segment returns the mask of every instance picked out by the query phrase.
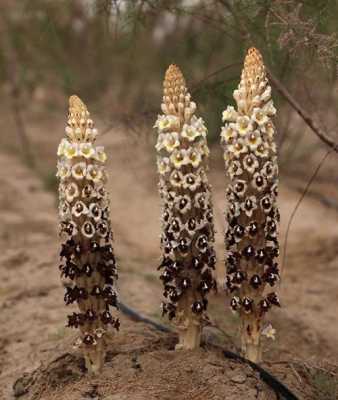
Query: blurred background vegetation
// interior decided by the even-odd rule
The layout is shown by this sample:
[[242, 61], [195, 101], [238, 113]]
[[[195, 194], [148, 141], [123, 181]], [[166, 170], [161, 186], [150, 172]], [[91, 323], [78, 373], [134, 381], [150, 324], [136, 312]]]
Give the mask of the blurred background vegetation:
[[[159, 110], [164, 72], [170, 63], [177, 63], [183, 71], [201, 114], [207, 121], [211, 141], [218, 141], [222, 109], [233, 102], [232, 93], [239, 80], [244, 55], [249, 46], [255, 46], [261, 50], [267, 65], [279, 81], [336, 142], [337, 137], [338, 17], [338, 2], [334, 0], [72, 0], [1, 0], [0, 38], [0, 64], [1, 104], [9, 104], [9, 108], [2, 106], [2, 112], [13, 116], [23, 151], [30, 152], [28, 119], [43, 115], [45, 119], [55, 114], [64, 115], [68, 95], [75, 93], [83, 97], [92, 112], [103, 121], [103, 129], [108, 131], [112, 124], [121, 123], [135, 130], [142, 129], [153, 136], [151, 126]], [[276, 90], [274, 97], [280, 111], [277, 123], [282, 164], [288, 165], [291, 159], [304, 160], [314, 145], [316, 150], [324, 145], [307, 129], [305, 124]]]

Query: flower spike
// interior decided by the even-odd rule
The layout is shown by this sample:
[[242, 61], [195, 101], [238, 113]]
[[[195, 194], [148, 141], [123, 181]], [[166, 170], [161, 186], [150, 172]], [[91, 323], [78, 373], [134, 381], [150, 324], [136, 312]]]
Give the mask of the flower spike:
[[211, 199], [211, 188], [206, 177], [208, 150], [206, 138], [207, 130], [202, 119], [195, 116], [196, 105], [191, 100], [183, 75], [177, 66], [171, 64], [165, 75], [162, 108], [163, 114], [158, 116], [155, 126], [158, 131], [158, 140], [156, 146], [158, 153], [157, 165], [160, 178], [159, 189], [162, 202], [162, 228], [161, 243], [163, 258], [159, 267], [164, 288], [165, 300], [162, 304], [162, 312], [177, 325], [179, 332], [179, 343], [176, 348], [193, 349], [199, 347], [202, 323], [206, 320], [207, 296], [209, 291], [217, 287], [211, 272], [215, 265], [213, 215]]
[[94, 145], [97, 133], [85, 104], [76, 96], [71, 96], [69, 100], [69, 114], [66, 129], [66, 138], [62, 139], [58, 149], [58, 168], [57, 175], [60, 181], [59, 186], [59, 214], [60, 218], [59, 231], [63, 242], [60, 254], [61, 262], [60, 268], [61, 276], [69, 281], [64, 298], [66, 305], [76, 303], [80, 312], [74, 312], [68, 316], [68, 327], [80, 328], [80, 336], [76, 343], [84, 352], [87, 369], [91, 372], [98, 372], [103, 366], [107, 339], [110, 334], [109, 325], [118, 330], [120, 320], [111, 314], [110, 306], [117, 307], [117, 295], [114, 284], [117, 277], [117, 269], [112, 244], [112, 232], [110, 224], [110, 215], [108, 194], [105, 188], [106, 174], [104, 164], [106, 157], [103, 147]]
[[242, 323], [242, 351], [244, 356], [254, 362], [261, 362], [261, 337], [266, 331], [263, 325], [265, 315], [270, 308], [280, 304], [277, 295], [273, 292], [266, 294], [266, 288], [275, 286], [279, 279], [279, 269], [275, 259], [279, 256], [278, 234], [279, 214], [276, 202], [278, 191], [278, 170], [275, 139], [275, 130], [272, 119], [276, 112], [271, 96], [271, 92], [261, 54], [254, 48], [250, 48], [246, 56], [239, 86], [234, 92], [237, 109], [229, 105], [223, 113], [224, 124], [221, 134], [226, 170], [231, 182], [226, 191], [228, 207], [226, 216], [228, 227], [225, 237], [227, 275], [225, 285], [228, 292], [233, 294], [230, 304], [232, 310], [240, 315]]

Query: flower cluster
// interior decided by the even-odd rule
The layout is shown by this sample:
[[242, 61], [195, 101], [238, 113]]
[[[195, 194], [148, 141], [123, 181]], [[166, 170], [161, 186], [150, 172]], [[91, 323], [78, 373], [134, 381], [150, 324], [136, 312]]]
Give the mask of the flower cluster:
[[119, 319], [111, 315], [110, 306], [117, 307], [117, 296], [114, 286], [117, 275], [117, 269], [112, 244], [113, 237], [110, 222], [110, 214], [108, 196], [105, 188], [106, 174], [104, 166], [106, 156], [103, 147], [93, 145], [97, 134], [86, 107], [78, 97], [70, 96], [70, 109], [66, 131], [67, 139], [62, 139], [57, 152], [58, 157], [57, 174], [60, 181], [59, 188], [59, 214], [60, 218], [59, 231], [63, 242], [60, 254], [61, 262], [60, 269], [62, 277], [70, 281], [64, 297], [66, 305], [77, 303], [80, 312], [68, 315], [68, 327], [80, 328], [81, 336], [77, 343], [84, 350], [88, 369], [95, 371], [101, 368], [104, 358], [105, 339], [109, 331], [108, 326], [119, 329]]
[[239, 88], [234, 93], [234, 98], [237, 104], [237, 110], [230, 105], [223, 113], [224, 126], [221, 133], [221, 140], [224, 147], [224, 156], [227, 173], [231, 182], [226, 191], [228, 207], [226, 216], [228, 227], [225, 238], [227, 275], [225, 284], [227, 289], [233, 296], [231, 300], [231, 309], [240, 314], [243, 324], [242, 341], [243, 353], [256, 362], [261, 356], [254, 351], [259, 352], [259, 338], [263, 329], [262, 324], [265, 313], [273, 306], [279, 306], [279, 300], [272, 288], [266, 295], [264, 290], [268, 287], [273, 288], [279, 280], [279, 268], [275, 259], [279, 256], [278, 233], [279, 213], [276, 203], [278, 191], [278, 171], [276, 149], [274, 138], [275, 129], [271, 119], [276, 112], [271, 97], [271, 88], [268, 83], [262, 57], [256, 49], [250, 49], [246, 57]]
[[182, 73], [177, 66], [171, 65], [167, 70], [164, 82], [164, 93], [162, 107], [163, 115], [159, 115], [154, 127], [158, 129], [158, 140], [156, 146], [158, 152], [157, 165], [160, 178], [159, 187], [162, 204], [162, 228], [161, 245], [163, 252], [163, 258], [159, 267], [164, 288], [164, 296], [167, 300], [162, 303], [163, 314], [167, 314], [170, 320], [174, 320], [181, 331], [180, 346], [186, 348], [199, 346], [201, 324], [207, 308], [207, 295], [209, 291], [216, 288], [216, 284], [211, 272], [215, 267], [216, 260], [213, 245], [214, 240], [213, 215], [210, 192], [210, 186], [206, 177], [207, 160], [209, 152], [206, 139], [207, 130], [202, 119], [195, 116], [196, 105], [192, 101], [186, 87]]

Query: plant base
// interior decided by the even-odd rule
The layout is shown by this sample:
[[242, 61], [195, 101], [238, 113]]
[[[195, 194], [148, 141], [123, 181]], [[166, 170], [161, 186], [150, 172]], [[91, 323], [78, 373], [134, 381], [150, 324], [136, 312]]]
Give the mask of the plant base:
[[104, 357], [105, 357], [104, 353], [101, 349], [97, 348], [92, 350], [87, 350], [84, 355], [85, 359], [85, 365], [89, 374], [96, 375], [102, 370], [104, 363]]
[[262, 360], [261, 335], [259, 326], [259, 322], [255, 321], [249, 321], [245, 318], [242, 325], [241, 345], [242, 355], [247, 359], [255, 363], [261, 363]]
[[200, 347], [201, 339], [201, 325], [193, 322], [191, 323], [190, 323], [186, 329], [180, 329], [179, 332], [179, 342], [174, 349], [179, 350], [192, 350], [196, 349]]

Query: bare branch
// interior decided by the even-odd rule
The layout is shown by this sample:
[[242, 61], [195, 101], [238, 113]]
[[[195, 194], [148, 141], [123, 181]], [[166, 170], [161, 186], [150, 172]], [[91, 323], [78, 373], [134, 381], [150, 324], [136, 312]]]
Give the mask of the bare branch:
[[192, 93], [196, 92], [203, 84], [206, 81], [224, 71], [233, 67], [236, 67], [242, 64], [238, 62], [235, 63], [229, 64], [228, 64], [213, 72], [208, 75], [203, 79], [197, 82], [191, 86], [191, 89]]
[[271, 71], [268, 70], [268, 75], [270, 80], [272, 84], [275, 88], [282, 96], [293, 108], [300, 116], [304, 121], [311, 129], [324, 143], [330, 147], [335, 151], [338, 152], [338, 143], [334, 142], [334, 140], [326, 134], [326, 132], [319, 126], [317, 124], [312, 118], [309, 114], [297, 101], [290, 93], [280, 80], [273, 75]]
[[1, 32], [1, 44], [4, 51], [3, 55], [5, 59], [5, 71], [10, 88], [10, 93], [12, 114], [16, 125], [17, 132], [22, 149], [22, 153], [26, 161], [33, 167], [35, 166], [35, 161], [31, 149], [31, 144], [27, 132], [23, 114], [21, 101], [22, 95], [22, 89], [19, 78], [18, 67], [19, 64], [17, 59], [17, 55], [15, 50], [10, 42], [10, 38], [7, 30], [6, 29], [6, 22], [3, 17], [2, 20], [4, 27]]

